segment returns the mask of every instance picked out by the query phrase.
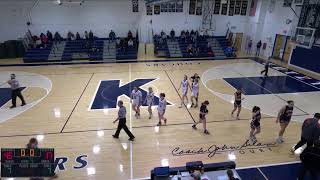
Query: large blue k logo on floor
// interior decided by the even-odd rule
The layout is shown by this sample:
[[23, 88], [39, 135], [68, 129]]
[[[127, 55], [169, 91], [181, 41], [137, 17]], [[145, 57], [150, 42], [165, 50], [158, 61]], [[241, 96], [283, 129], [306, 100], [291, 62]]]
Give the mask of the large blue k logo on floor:
[[[117, 100], [119, 96], [124, 95], [125, 95], [129, 98], [132, 91], [134, 87], [138, 87], [142, 94], [143, 100], [146, 98], [147, 92], [144, 90], [140, 88], [142, 86], [152, 81], [157, 80], [154, 78], [150, 79], [137, 79], [124, 85], [120, 87], [120, 80], [109, 80], [101, 81], [100, 86], [99, 86], [93, 102], [91, 106], [91, 110], [103, 109], [116, 108], [117, 104]], [[154, 103], [154, 105], [158, 105], [159, 101], [159, 97], [155, 96]], [[168, 105], [170, 105], [169, 102]], [[147, 104], [142, 104], [145, 105]]]

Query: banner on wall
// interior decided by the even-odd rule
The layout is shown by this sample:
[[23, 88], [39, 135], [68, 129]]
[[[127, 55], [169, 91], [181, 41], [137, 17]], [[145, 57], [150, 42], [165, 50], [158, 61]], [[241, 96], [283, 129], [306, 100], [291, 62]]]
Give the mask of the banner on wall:
[[250, 7], [250, 11], [249, 16], [255, 16], [256, 12], [256, 11], [258, 0], [252, 0], [251, 3]]
[[233, 16], [234, 15], [235, 1], [236, 0], [230, 0], [229, 11], [229, 16]]
[[155, 4], [154, 7], [154, 13], [155, 15], [159, 15], [160, 13], [160, 5], [159, 4]]
[[196, 0], [190, 0], [189, 7], [189, 13], [190, 15], [194, 15], [196, 10]]
[[176, 4], [176, 12], [183, 12], [183, 0], [179, 0], [181, 1], [177, 1]]
[[215, 0], [214, 10], [214, 14], [220, 14], [221, 4], [221, 0]]
[[222, 4], [221, 15], [227, 15], [228, 5], [228, 0], [227, 2]]
[[248, 1], [247, 0], [243, 0], [241, 6], [241, 14], [242, 16], [246, 16], [247, 15]]
[[135, 12], [139, 12], [139, 7], [138, 0], [132, 0], [132, 11]]
[[241, 7], [241, 0], [236, 0], [235, 6], [235, 10], [234, 14], [236, 15], [240, 15]]
[[153, 15], [153, 9], [151, 5], [147, 5], [146, 8], [146, 14], [149, 15]]
[[197, 0], [196, 7], [196, 15], [202, 15], [202, 0]]

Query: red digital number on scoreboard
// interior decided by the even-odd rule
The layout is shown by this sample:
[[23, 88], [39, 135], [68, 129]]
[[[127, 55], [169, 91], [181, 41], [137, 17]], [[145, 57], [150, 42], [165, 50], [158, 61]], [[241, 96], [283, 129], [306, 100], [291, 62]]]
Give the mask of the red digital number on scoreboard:
[[45, 155], [45, 159], [48, 160], [52, 159], [53, 157], [53, 152], [46, 152]]
[[7, 151], [9, 152], [4, 152], [3, 155], [5, 158], [5, 160], [12, 160], [13, 158], [13, 152], [11, 151]]

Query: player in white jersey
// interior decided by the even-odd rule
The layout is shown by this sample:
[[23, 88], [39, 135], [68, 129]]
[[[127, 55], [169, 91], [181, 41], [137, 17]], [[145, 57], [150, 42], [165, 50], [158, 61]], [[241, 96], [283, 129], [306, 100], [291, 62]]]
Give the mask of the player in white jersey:
[[188, 90], [190, 87], [190, 83], [189, 85], [188, 79], [186, 75], [184, 75], [184, 79], [182, 80], [178, 89], [179, 91], [182, 86], [182, 97], [181, 106], [178, 108], [182, 108], [183, 103], [184, 105], [184, 100], [186, 99], [188, 105], [188, 98], [187, 96]]
[[134, 87], [133, 92], [132, 90], [131, 97], [132, 109], [136, 112], [135, 117], [138, 118], [140, 117], [140, 107], [142, 103], [142, 94], [140, 90], [139, 91], [137, 87]]
[[161, 120], [163, 120], [165, 125], [166, 125], [167, 121], [167, 120], [164, 116], [166, 109], [167, 102], [165, 98], [165, 94], [164, 93], [160, 93], [160, 97], [158, 106], [158, 110], [159, 124], [158, 122], [157, 126], [161, 126]]
[[148, 92], [144, 102], [144, 104], [147, 104], [148, 108], [149, 115], [149, 119], [151, 119], [152, 115], [152, 106], [154, 102], [154, 93], [152, 87], [149, 87], [148, 90]]
[[[194, 79], [194, 81], [192, 83], [192, 88], [191, 92], [192, 91], [191, 99], [192, 105], [190, 106], [196, 108], [198, 105], [198, 100], [199, 90], [199, 86], [198, 79]], [[196, 103], [194, 104], [193, 98], [194, 99], [196, 100]]]

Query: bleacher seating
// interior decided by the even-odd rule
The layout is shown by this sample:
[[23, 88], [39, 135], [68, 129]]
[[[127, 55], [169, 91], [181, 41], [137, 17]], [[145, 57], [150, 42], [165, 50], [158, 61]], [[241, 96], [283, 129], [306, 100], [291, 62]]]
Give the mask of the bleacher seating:
[[33, 62], [40, 62], [47, 61], [52, 47], [52, 43], [48, 43], [46, 48], [32, 48], [28, 50], [25, 54], [24, 59], [23, 57], [24, 62], [28, 62], [26, 63]]
[[[226, 56], [224, 49], [228, 47], [228, 41], [225, 36], [198, 36], [195, 43], [193, 43], [190, 36], [188, 38], [184, 39], [181, 37], [176, 37], [173, 40], [169, 37], [166, 39], [159, 40], [162, 38], [156, 34], [153, 38], [155, 46], [154, 52], [157, 57], [185, 57], [183, 58], [190, 57], [210, 57], [225, 58]], [[191, 55], [186, 51], [188, 51], [188, 47], [191, 43], [194, 50], [196, 46], [197, 50], [198, 49], [197, 53], [193, 53], [193, 55]], [[176, 49], [176, 46], [173, 45], [177, 42], [179, 46], [179, 49]], [[209, 43], [209, 48], [208, 46]]]
[[[104, 54], [104, 50], [109, 48], [104, 48], [105, 42], [110, 40], [107, 38], [97, 38], [93, 41], [89, 41], [84, 39], [71, 41], [63, 40], [60, 44], [52, 46], [54, 45], [52, 43], [48, 44], [46, 48], [35, 48], [29, 49], [26, 53], [24, 57], [24, 62], [52, 62], [61, 61], [84, 60], [104, 60], [104, 57], [108, 57], [107, 59], [111, 61], [112, 57], [114, 60], [137, 59], [137, 55], [138, 49], [135, 47], [138, 47], [138, 43], [134, 38], [134, 47], [129, 47], [124, 51], [119, 48], [115, 51], [109, 51]], [[110, 54], [114, 53], [114, 55]]]

